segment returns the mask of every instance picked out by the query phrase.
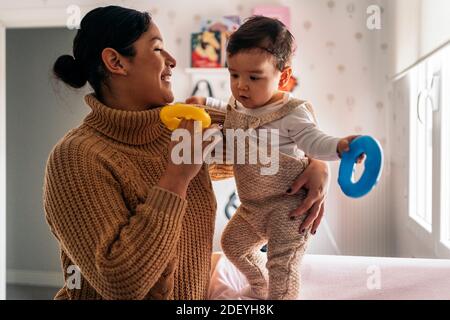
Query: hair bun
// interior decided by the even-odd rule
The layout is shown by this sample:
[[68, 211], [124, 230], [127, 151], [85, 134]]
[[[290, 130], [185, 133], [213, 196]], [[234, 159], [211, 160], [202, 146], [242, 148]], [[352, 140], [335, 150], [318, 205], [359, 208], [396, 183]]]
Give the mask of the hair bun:
[[82, 71], [82, 69], [74, 58], [73, 56], [67, 55], [61, 55], [57, 60], [54, 65], [53, 70], [55, 76], [67, 84], [74, 88], [80, 88], [84, 86], [87, 82], [87, 78]]

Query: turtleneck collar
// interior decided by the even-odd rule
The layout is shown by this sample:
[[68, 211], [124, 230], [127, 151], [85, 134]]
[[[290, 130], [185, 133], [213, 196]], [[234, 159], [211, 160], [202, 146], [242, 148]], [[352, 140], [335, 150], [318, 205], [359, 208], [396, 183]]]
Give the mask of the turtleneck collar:
[[84, 123], [92, 127], [109, 137], [120, 142], [133, 145], [142, 145], [150, 143], [158, 138], [165, 129], [164, 125], [160, 122], [159, 113], [162, 108], [158, 108], [142, 111], [128, 111], [110, 108], [99, 101], [94, 94], [85, 95], [85, 101], [92, 110], [84, 119]]

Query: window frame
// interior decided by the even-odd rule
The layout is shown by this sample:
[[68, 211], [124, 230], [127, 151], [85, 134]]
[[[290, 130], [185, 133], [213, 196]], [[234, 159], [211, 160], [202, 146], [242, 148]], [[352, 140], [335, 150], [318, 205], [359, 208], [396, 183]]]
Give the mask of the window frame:
[[[450, 257], [450, 200], [448, 194], [450, 190], [450, 121], [445, 122], [444, 119], [450, 119], [450, 91], [444, 88], [450, 88], [450, 46], [446, 46], [411, 70], [410, 77], [409, 157], [409, 176], [408, 227], [422, 243], [439, 257]], [[426, 108], [432, 107], [432, 145], [431, 188], [424, 187], [431, 190], [431, 224], [427, 224], [417, 213], [417, 179], [414, 175], [416, 171], [415, 157], [419, 151], [416, 147], [417, 142], [415, 138], [418, 133], [414, 131], [417, 124], [417, 118], [420, 108], [418, 101], [420, 95], [434, 95], [433, 103]]]

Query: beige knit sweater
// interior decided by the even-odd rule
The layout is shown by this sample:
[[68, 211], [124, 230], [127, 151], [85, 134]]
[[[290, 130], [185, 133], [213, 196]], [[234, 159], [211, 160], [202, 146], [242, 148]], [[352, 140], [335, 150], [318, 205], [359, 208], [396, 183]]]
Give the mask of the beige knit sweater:
[[[218, 179], [232, 176], [231, 167], [217, 167], [213, 169], [204, 165], [197, 177], [190, 182], [185, 201], [175, 194], [156, 186], [167, 162], [170, 133], [159, 121], [159, 109], [135, 112], [112, 109], [99, 102], [93, 94], [84, 98], [92, 110], [81, 125], [67, 133], [56, 145], [49, 156], [45, 174], [44, 189], [44, 205], [47, 221], [60, 246], [62, 269], [66, 283], [54, 299], [206, 299], [209, 282], [216, 204], [209, 171]], [[216, 112], [213, 116], [213, 121], [222, 120], [224, 116]], [[79, 268], [79, 278], [74, 272], [74, 267]]]

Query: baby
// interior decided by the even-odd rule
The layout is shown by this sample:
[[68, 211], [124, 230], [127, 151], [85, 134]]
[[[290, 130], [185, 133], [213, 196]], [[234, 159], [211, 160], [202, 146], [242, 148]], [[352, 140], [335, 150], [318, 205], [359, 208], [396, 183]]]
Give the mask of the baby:
[[[306, 196], [305, 190], [301, 191], [299, 197], [287, 197], [285, 192], [309, 164], [308, 157], [328, 161], [339, 160], [342, 153], [349, 150], [349, 145], [356, 135], [342, 139], [324, 134], [317, 126], [312, 106], [308, 102], [297, 99], [282, 90], [288, 83], [292, 74], [290, 65], [294, 49], [294, 38], [284, 24], [277, 20], [260, 16], [256, 16], [249, 19], [231, 36], [227, 48], [228, 67], [230, 74], [232, 96], [227, 104], [209, 97], [192, 97], [186, 100], [187, 103], [206, 105], [226, 112], [225, 129], [261, 129], [276, 130], [279, 138], [279, 171], [272, 175], [260, 175], [261, 164], [234, 164], [234, 171], [237, 189], [241, 204], [223, 232], [221, 243], [225, 255], [247, 278], [251, 286], [249, 294], [256, 298], [275, 300], [284, 299], [297, 299], [300, 289], [300, 280], [299, 267], [310, 237], [311, 227], [298, 233], [298, 226], [289, 216]], [[259, 250], [266, 242], [268, 251], [266, 256]], [[304, 220], [304, 217], [294, 219]]]

